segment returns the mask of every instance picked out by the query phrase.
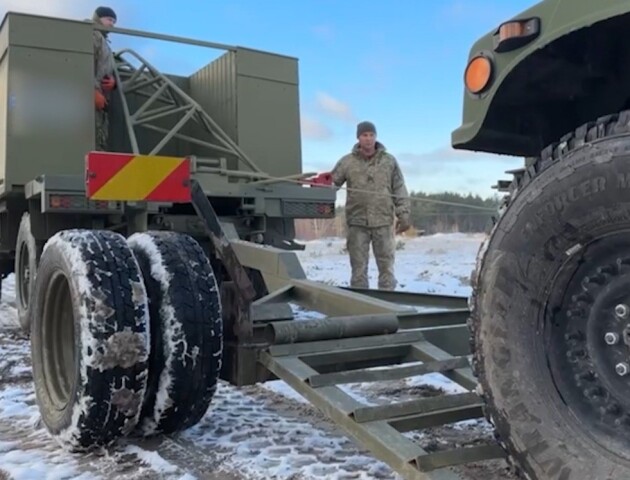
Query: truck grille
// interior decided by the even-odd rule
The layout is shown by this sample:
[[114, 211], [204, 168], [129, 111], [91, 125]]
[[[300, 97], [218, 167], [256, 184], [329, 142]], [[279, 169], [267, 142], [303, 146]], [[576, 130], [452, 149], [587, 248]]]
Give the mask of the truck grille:
[[293, 218], [333, 218], [335, 215], [335, 204], [332, 202], [310, 202], [288, 201], [282, 201], [282, 210], [283, 216]]

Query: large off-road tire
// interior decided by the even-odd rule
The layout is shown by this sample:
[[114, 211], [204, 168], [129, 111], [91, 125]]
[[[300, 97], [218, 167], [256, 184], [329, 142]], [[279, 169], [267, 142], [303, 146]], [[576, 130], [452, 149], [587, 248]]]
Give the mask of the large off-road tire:
[[133, 235], [127, 240], [140, 265], [149, 296], [152, 335], [148, 387], [139, 428], [140, 433], [146, 436], [158, 433], [171, 433], [189, 428], [198, 422], [207, 411], [216, 390], [222, 362], [222, 311], [217, 283], [209, 260], [198, 243], [188, 235], [172, 232], [146, 232]]
[[137, 424], [146, 387], [150, 344], [148, 299], [138, 265], [123, 236], [112, 232], [68, 230], [56, 234], [48, 241], [42, 254], [32, 299], [31, 342], [34, 385], [41, 417], [49, 432], [62, 443], [77, 451], [110, 444], [119, 437], [131, 433]]
[[38, 245], [31, 231], [31, 221], [29, 212], [25, 212], [21, 219], [16, 242], [15, 263], [14, 269], [15, 275], [15, 288], [16, 304], [18, 319], [21, 327], [25, 332], [29, 332], [30, 310], [31, 293], [34, 288], [37, 270], [38, 260], [41, 253], [41, 245]]
[[480, 391], [486, 402], [486, 416], [495, 425], [499, 440], [526, 477], [539, 480], [614, 480], [630, 478], [630, 366], [630, 312], [626, 307], [630, 306], [630, 111], [585, 125], [543, 151], [541, 157], [514, 180], [510, 199], [479, 254], [470, 303], [474, 370], [480, 381]]

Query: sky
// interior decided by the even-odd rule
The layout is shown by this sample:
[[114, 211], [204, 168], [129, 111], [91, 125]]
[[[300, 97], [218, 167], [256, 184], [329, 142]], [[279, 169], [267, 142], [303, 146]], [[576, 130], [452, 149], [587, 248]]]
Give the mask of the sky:
[[[450, 146], [451, 132], [461, 124], [463, 97], [463, 72], [470, 48], [476, 39], [533, 4], [535, 0], [398, 0], [363, 2], [352, 0], [276, 0], [265, 2], [258, 0], [188, 0], [177, 2], [170, 0], [111, 0], [108, 4], [84, 0], [0, 0], [0, 16], [11, 10], [83, 20], [90, 17], [97, 6], [108, 5], [118, 13], [118, 26], [252, 48], [299, 58], [300, 102], [303, 171], [328, 171], [356, 143], [356, 123], [368, 119], [376, 124], [379, 140], [399, 161], [409, 190], [433, 193], [447, 191], [491, 196], [497, 193], [491, 187], [498, 179], [509, 178], [504, 171], [522, 166], [522, 158], [452, 150]], [[189, 76], [224, 52], [217, 50], [120, 36], [112, 36], [113, 49], [135, 48], [161, 71]]]

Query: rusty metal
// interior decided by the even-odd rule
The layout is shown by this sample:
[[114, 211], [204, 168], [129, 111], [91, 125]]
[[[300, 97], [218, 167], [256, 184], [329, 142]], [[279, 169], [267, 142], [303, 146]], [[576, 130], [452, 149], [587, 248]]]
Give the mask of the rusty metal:
[[362, 336], [391, 334], [398, 330], [399, 324], [397, 316], [390, 314], [381, 314], [379, 315], [363, 315], [340, 317], [330, 317], [319, 319], [312, 319], [297, 321], [271, 322], [266, 327], [266, 340], [273, 344], [280, 344], [304, 342], [342, 338], [362, 337]]

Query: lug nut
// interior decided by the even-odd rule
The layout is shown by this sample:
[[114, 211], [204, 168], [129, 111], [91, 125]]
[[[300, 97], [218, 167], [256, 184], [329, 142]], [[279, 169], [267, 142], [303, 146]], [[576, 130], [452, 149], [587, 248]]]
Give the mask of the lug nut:
[[630, 366], [625, 362], [621, 362], [616, 365], [615, 369], [616, 373], [620, 376], [626, 376], [629, 372], [630, 374]]
[[630, 309], [627, 305], [623, 304], [618, 304], [615, 308], [615, 313], [618, 317], [623, 318], [628, 318], [629, 315], [630, 317]]
[[607, 332], [605, 335], [605, 341], [607, 345], [616, 345], [619, 341], [619, 336], [617, 333], [611, 332]]

